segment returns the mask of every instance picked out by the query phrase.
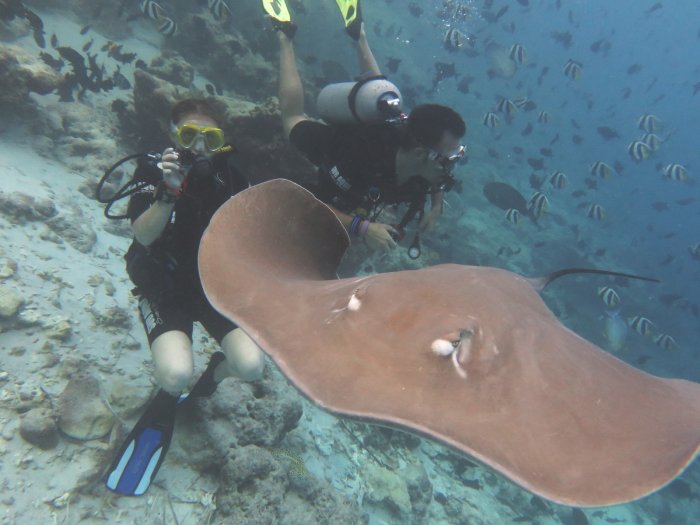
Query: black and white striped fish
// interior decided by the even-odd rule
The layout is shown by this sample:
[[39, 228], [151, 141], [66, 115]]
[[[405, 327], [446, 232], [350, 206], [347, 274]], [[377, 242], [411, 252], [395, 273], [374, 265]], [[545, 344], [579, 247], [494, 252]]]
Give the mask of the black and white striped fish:
[[534, 219], [539, 219], [543, 214], [549, 207], [549, 202], [547, 197], [541, 192], [535, 192], [528, 201], [527, 208], [530, 213]]
[[635, 316], [628, 319], [628, 324], [633, 330], [641, 335], [646, 336], [650, 336], [656, 328], [651, 321], [645, 317], [641, 316]]
[[604, 162], [600, 161], [596, 161], [591, 167], [591, 175], [597, 176], [601, 178], [606, 179], [610, 177], [612, 173], [612, 169]]
[[497, 128], [500, 124], [500, 119], [496, 114], [492, 112], [488, 112], [483, 116], [482, 123], [486, 126], [492, 128]]
[[574, 80], [578, 80], [580, 78], [582, 70], [582, 65], [579, 63], [571, 59], [569, 59], [566, 63], [563, 69], [565, 75]]
[[211, 12], [216, 20], [225, 20], [229, 18], [232, 14], [230, 9], [224, 0], [208, 0], [208, 6]]
[[649, 133], [655, 132], [659, 129], [661, 125], [661, 121], [655, 115], [651, 114], [643, 114], [638, 121], [638, 127], [642, 130]]
[[527, 54], [525, 48], [520, 44], [516, 43], [511, 46], [509, 55], [511, 59], [518, 64], [524, 64], [527, 60]]
[[610, 308], [615, 308], [620, 305], [620, 300], [619, 296], [615, 290], [610, 287], [599, 287], [597, 291], [598, 296], [602, 299], [605, 305]]
[[671, 163], [664, 167], [663, 172], [664, 177], [675, 181], [682, 182], [686, 181], [688, 178], [686, 169], [683, 165], [675, 163]]
[[587, 211], [587, 217], [596, 220], [601, 220], [605, 218], [605, 210], [601, 205], [597, 204], [591, 204]]
[[519, 222], [520, 217], [520, 213], [517, 209], [513, 208], [508, 208], [510, 209], [506, 210], [505, 215], [506, 220], [507, 220], [513, 224], [517, 225]]
[[446, 49], [450, 51], [455, 51], [462, 47], [465, 36], [458, 29], [452, 28], [448, 28], [443, 38], [443, 44]]
[[149, 18], [159, 21], [167, 16], [166, 11], [159, 4], [152, 0], [143, 0], [140, 7], [143, 14]]
[[161, 22], [158, 28], [158, 31], [165, 36], [169, 37], [174, 35], [177, 31], [177, 24], [171, 19], [167, 17], [161, 19]]
[[660, 138], [656, 135], [652, 133], [645, 133], [640, 139], [641, 142], [646, 143], [653, 152], [655, 152], [659, 150], [662, 142]]
[[634, 141], [629, 144], [627, 149], [629, 154], [632, 159], [636, 161], [640, 161], [648, 159], [651, 155], [652, 151], [650, 147], [645, 143], [641, 141]]
[[667, 334], [658, 334], [654, 339], [655, 344], [664, 350], [668, 351], [673, 350], [678, 348], [678, 344], [676, 342], [673, 337]]
[[556, 189], [563, 189], [566, 185], [567, 181], [567, 177], [562, 171], [556, 171], [550, 176], [549, 180], [550, 184]]
[[550, 119], [550, 114], [546, 111], [541, 111], [538, 116], [538, 122], [544, 124], [548, 123]]
[[497, 111], [505, 114], [508, 116], [512, 116], [516, 111], [517, 113], [517, 108], [515, 104], [510, 100], [504, 97], [500, 97], [500, 98], [497, 104]]

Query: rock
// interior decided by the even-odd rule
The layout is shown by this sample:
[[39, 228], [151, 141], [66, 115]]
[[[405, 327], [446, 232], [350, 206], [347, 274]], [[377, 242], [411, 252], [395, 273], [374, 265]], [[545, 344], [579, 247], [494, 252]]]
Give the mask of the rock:
[[15, 260], [6, 257], [2, 257], [0, 260], [0, 279], [6, 279], [13, 276], [16, 272], [17, 268], [17, 264]]
[[72, 336], [72, 326], [69, 319], [61, 318], [60, 318], [47, 322], [45, 335], [50, 339], [62, 341], [66, 341]]
[[142, 387], [135, 387], [134, 382], [118, 378], [112, 381], [110, 392], [110, 404], [113, 409], [121, 418], [126, 419], [131, 417], [143, 411], [144, 408], [149, 399], [149, 394], [146, 388]]
[[417, 516], [425, 516], [431, 503], [433, 495], [433, 488], [429, 477], [425, 469], [421, 463], [412, 463], [407, 466], [401, 473], [406, 482], [409, 496], [411, 503], [412, 513]]
[[58, 413], [58, 425], [61, 431], [74, 439], [85, 440], [98, 439], [104, 437], [111, 430], [114, 420], [113, 415], [101, 397], [101, 390], [98, 380], [87, 372], [82, 371], [70, 379], [64, 390], [57, 399]]
[[167, 50], [169, 51], [164, 51], [162, 55], [152, 60], [148, 68], [148, 72], [162, 79], [177, 85], [188, 88], [192, 85], [194, 78], [194, 69], [181, 55], [176, 52]]
[[6, 216], [11, 223], [16, 224], [23, 224], [28, 221], [41, 221], [46, 220], [56, 215], [57, 211], [53, 203], [50, 199], [36, 199], [30, 195], [19, 192], [15, 192], [8, 195], [0, 191], [0, 213]]
[[51, 449], [57, 446], [59, 440], [58, 431], [53, 414], [48, 410], [44, 408], [34, 408], [21, 416], [19, 430], [23, 439], [32, 444], [42, 449]]
[[0, 44], [0, 99], [0, 105], [8, 109], [16, 109], [32, 102], [28, 93], [49, 94], [58, 88], [63, 80], [63, 76], [40, 60], [35, 54], [31, 54], [22, 47], [5, 44]]
[[368, 463], [363, 473], [363, 478], [367, 487], [367, 491], [364, 496], [368, 501], [386, 506], [388, 509], [405, 517], [409, 516], [412, 510], [410, 497], [408, 492], [408, 488], [405, 480], [395, 473], [389, 470], [378, 466], [373, 463]]
[[0, 319], [7, 319], [15, 316], [23, 305], [25, 301], [18, 293], [8, 286], [0, 285]]
[[367, 516], [363, 515], [355, 502], [346, 499], [332, 489], [327, 483], [316, 480], [310, 476], [304, 478], [303, 490], [296, 490], [289, 482], [285, 469], [268, 451], [255, 446], [250, 445], [230, 451], [222, 470], [220, 487], [216, 495], [217, 511], [227, 518], [226, 523], [264, 524], [275, 523], [301, 523], [305, 525], [338, 524], [364, 524], [368, 522]]
[[93, 309], [92, 313], [94, 317], [96, 326], [103, 328], [112, 333], [121, 333], [127, 331], [131, 328], [132, 320], [132, 312], [126, 309], [118, 306], [111, 306], [103, 312], [99, 312]]
[[80, 220], [79, 216], [74, 216], [70, 218], [61, 215], [51, 219], [46, 222], [47, 226], [57, 235], [66, 241], [74, 248], [82, 253], [90, 253], [97, 240], [96, 235], [86, 220]]

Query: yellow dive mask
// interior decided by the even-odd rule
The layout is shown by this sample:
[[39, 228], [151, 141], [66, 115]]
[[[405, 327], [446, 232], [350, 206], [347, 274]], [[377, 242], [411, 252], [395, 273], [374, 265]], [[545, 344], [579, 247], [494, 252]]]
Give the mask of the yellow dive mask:
[[174, 138], [178, 145], [183, 148], [189, 148], [194, 145], [199, 136], [203, 137], [205, 145], [208, 150], [213, 152], [222, 148], [225, 143], [224, 132], [220, 128], [210, 127], [203, 127], [191, 124], [184, 124], [174, 129]]

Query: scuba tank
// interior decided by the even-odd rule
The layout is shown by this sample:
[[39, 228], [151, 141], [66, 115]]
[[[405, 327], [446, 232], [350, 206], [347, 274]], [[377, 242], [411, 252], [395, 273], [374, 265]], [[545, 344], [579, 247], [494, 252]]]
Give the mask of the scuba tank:
[[350, 124], [354, 123], [377, 124], [386, 122], [399, 121], [403, 118], [401, 93], [395, 85], [383, 76], [373, 76], [354, 82], [347, 82], [331, 84], [323, 88], [318, 96], [316, 106], [321, 117], [327, 122], [333, 124]]

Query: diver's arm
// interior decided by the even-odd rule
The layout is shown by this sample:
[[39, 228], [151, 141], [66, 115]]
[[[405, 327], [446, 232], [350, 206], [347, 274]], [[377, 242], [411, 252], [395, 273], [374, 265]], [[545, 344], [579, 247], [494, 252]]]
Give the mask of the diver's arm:
[[439, 192], [431, 194], [431, 209], [423, 218], [420, 222], [419, 227], [421, 232], [429, 231], [435, 224], [437, 222], [443, 211], [443, 204], [444, 192], [440, 190]]
[[162, 233], [170, 219], [174, 204], [159, 200], [155, 202], [133, 222], [132, 227], [135, 239], [144, 246], [148, 246], [154, 242]]
[[378, 76], [383, 75], [369, 46], [364, 28], [364, 23], [363, 21], [360, 31], [360, 36], [357, 42], [358, 46], [358, 55], [361, 71], [364, 74], [368, 74], [372, 76]]
[[[375, 223], [373, 222], [368, 225], [364, 238], [367, 244], [372, 250], [396, 248], [397, 244], [392, 237], [392, 233], [397, 234], [393, 226], [381, 223]], [[342, 212], [333, 206], [327, 204], [341, 222], [348, 232], [353, 220], [353, 216]]]

